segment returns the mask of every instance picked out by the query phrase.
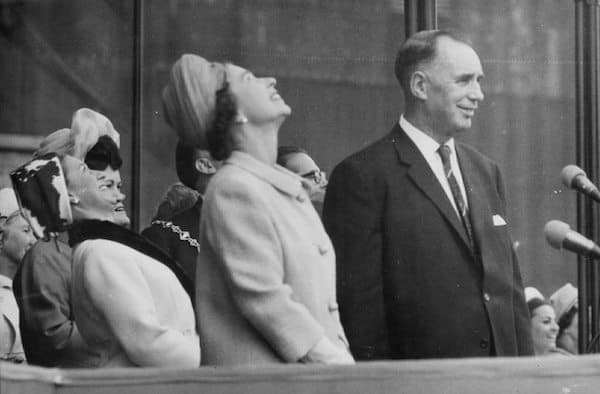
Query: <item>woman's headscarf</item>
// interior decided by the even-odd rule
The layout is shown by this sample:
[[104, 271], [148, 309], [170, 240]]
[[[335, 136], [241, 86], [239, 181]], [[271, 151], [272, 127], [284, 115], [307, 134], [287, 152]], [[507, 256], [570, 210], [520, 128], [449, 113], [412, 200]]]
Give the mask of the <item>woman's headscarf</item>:
[[221, 63], [209, 62], [200, 56], [191, 54], [184, 54], [172, 67], [169, 80], [162, 93], [162, 99], [167, 122], [177, 133], [180, 139], [186, 143], [200, 149], [207, 149], [206, 134], [215, 119], [215, 112], [216, 92], [223, 87], [225, 80], [225, 66]]

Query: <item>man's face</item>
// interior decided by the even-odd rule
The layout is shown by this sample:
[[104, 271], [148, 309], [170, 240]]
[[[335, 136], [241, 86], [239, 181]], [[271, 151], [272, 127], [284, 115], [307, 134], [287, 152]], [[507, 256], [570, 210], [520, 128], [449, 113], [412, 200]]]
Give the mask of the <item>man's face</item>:
[[19, 214], [9, 218], [3, 225], [2, 240], [2, 251], [12, 262], [19, 265], [28, 249], [37, 241], [27, 221]]
[[439, 135], [450, 137], [456, 133], [470, 128], [475, 111], [484, 97], [481, 88], [480, 83], [483, 77], [483, 72], [479, 57], [471, 47], [447, 37], [439, 37], [437, 44], [438, 54], [434, 60], [423, 69], [427, 79], [427, 89], [426, 106], [431, 122], [432, 131]]
[[118, 170], [113, 170], [110, 166], [102, 171], [90, 170], [85, 163], [75, 158], [68, 156], [63, 160], [63, 168], [67, 182], [69, 194], [79, 201], [72, 206], [74, 220], [91, 219], [106, 220], [122, 226], [127, 226], [130, 222], [123, 204], [125, 197], [121, 192], [121, 178]]
[[289, 170], [303, 177], [305, 181], [304, 184], [309, 194], [311, 201], [320, 203], [323, 202], [326, 189], [328, 183], [325, 172], [322, 172], [312, 158], [308, 155], [301, 152], [289, 154], [286, 158], [285, 167]]

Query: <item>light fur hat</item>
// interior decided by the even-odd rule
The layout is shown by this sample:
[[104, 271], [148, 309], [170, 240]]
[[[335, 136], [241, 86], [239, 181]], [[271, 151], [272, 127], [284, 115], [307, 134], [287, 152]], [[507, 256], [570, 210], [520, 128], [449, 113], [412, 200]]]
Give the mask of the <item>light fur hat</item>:
[[50, 134], [42, 140], [38, 149], [33, 156], [35, 158], [42, 156], [48, 153], [55, 153], [60, 156], [67, 154], [75, 157], [82, 161], [84, 161], [87, 154], [96, 144], [101, 136], [108, 135], [116, 144], [118, 148], [120, 145], [120, 135], [114, 128], [112, 122], [105, 116], [97, 112], [87, 108], [80, 108], [73, 114], [71, 128], [66, 128], [58, 130]]
[[226, 79], [225, 65], [217, 62], [209, 62], [200, 56], [192, 54], [184, 54], [172, 66], [168, 82], [162, 93], [162, 99], [166, 120], [176, 132], [181, 140], [188, 144], [201, 149], [207, 149], [207, 139], [206, 135], [215, 120], [216, 92], [223, 87]]
[[578, 290], [570, 282], [564, 285], [551, 295], [550, 300], [551, 304], [555, 310], [556, 316], [556, 321], [560, 320], [562, 316], [569, 312], [573, 307], [578, 305]]
[[536, 299], [545, 300], [545, 299], [543, 295], [537, 288], [533, 287], [527, 287], [523, 290], [525, 291], [525, 297], [527, 303], [533, 299]]
[[9, 217], [19, 210], [19, 206], [16, 195], [13, 189], [8, 187], [0, 189], [0, 217]]

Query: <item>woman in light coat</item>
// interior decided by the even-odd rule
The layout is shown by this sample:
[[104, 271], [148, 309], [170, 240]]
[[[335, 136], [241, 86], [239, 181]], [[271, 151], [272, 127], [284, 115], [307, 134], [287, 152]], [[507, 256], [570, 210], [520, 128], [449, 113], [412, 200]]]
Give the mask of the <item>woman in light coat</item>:
[[276, 164], [278, 133], [280, 127], [291, 111], [276, 89], [276, 81], [272, 78], [258, 78], [249, 71], [229, 63], [211, 63], [197, 55], [184, 55], [173, 66], [169, 82], [163, 92], [163, 102], [168, 120], [182, 140], [199, 148], [208, 148], [215, 159], [226, 161], [207, 186], [200, 227], [200, 250], [196, 279], [196, 305], [197, 325], [203, 350], [203, 364], [220, 365], [309, 362], [313, 363], [353, 363], [339, 318], [335, 289], [335, 256], [333, 248], [299, 176]]

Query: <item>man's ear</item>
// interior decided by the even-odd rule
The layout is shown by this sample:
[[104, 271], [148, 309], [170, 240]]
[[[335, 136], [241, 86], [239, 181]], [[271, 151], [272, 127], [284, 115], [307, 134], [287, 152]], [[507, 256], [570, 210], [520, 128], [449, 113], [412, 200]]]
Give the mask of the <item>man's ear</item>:
[[78, 197], [69, 192], [68, 195], [69, 199], [69, 203], [72, 205], [78, 205], [80, 201]]
[[420, 71], [414, 71], [411, 76], [409, 82], [410, 89], [413, 96], [421, 100], [427, 100], [427, 77], [424, 72]]
[[203, 174], [212, 174], [217, 171], [216, 170], [212, 163], [209, 159], [205, 158], [197, 158], [194, 164], [197, 171]]

